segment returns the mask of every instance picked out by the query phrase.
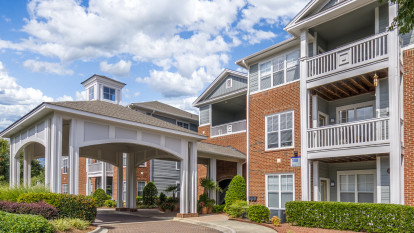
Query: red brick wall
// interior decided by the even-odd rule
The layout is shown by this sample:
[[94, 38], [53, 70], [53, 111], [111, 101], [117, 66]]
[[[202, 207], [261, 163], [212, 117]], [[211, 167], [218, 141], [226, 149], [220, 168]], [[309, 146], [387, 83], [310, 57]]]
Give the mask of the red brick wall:
[[202, 178], [206, 178], [207, 176], [207, 172], [208, 166], [204, 164], [198, 164], [198, 196], [199, 196], [204, 193], [204, 189], [201, 187], [200, 180]]
[[87, 180], [86, 169], [86, 158], [82, 157], [80, 157], [79, 160], [79, 194], [84, 195], [86, 195], [86, 184]]
[[[243, 133], [238, 133], [225, 136], [216, 137], [212, 138], [209, 138], [203, 141], [203, 142], [220, 145], [225, 146], [231, 146], [236, 149], [246, 154], [247, 150], [246, 149], [246, 141], [247, 137], [245, 132]], [[210, 125], [205, 125], [207, 126], [203, 126], [199, 127], [198, 131], [199, 133], [204, 135], [210, 137]]]
[[403, 99], [404, 103], [404, 144], [405, 148], [404, 161], [404, 188], [405, 204], [413, 206], [414, 204], [414, 177], [412, 174], [414, 167], [414, 143], [413, 139], [414, 135], [414, 73], [414, 49], [404, 51], [404, 77], [403, 82], [404, 90], [404, 95]]
[[[298, 151], [300, 156], [300, 82], [295, 82], [277, 88], [251, 95], [249, 101], [249, 196], [257, 196], [257, 203], [265, 204], [265, 175], [271, 173], [280, 173], [293, 172], [295, 175], [295, 200], [301, 200], [301, 184], [300, 167], [291, 168], [290, 157], [294, 157], [294, 151]], [[294, 149], [284, 149], [269, 151], [265, 151], [265, 116], [283, 111], [294, 110]], [[280, 158], [280, 164], [276, 161]]]

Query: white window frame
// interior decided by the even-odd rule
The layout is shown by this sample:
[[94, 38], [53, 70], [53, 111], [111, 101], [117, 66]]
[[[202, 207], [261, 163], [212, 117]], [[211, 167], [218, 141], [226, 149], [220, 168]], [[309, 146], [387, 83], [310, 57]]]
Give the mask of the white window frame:
[[181, 170], [181, 161], [176, 161], [176, 170]]
[[374, 182], [373, 180], [374, 185], [373, 192], [374, 196], [373, 198], [374, 202], [372, 203], [377, 203], [377, 190], [376, 169], [372, 169], [368, 170], [355, 170], [341, 171], [337, 171], [337, 201], [340, 202], [341, 202], [340, 197], [341, 192], [340, 191], [340, 176], [343, 175], [354, 175], [355, 183], [355, 191], [354, 189], [355, 197], [355, 203], [358, 203], [358, 182], [357, 175], [364, 175], [368, 174], [373, 175]]
[[92, 86], [88, 88], [88, 100], [94, 100], [95, 98], [95, 86]]
[[62, 161], [62, 174], [67, 174], [68, 172], [68, 158], [63, 158]]
[[[147, 184], [145, 180], [138, 180], [137, 183], [137, 196], [139, 196], [141, 195], [138, 195], [139, 189], [138, 191], [139, 184], [138, 186], [139, 182], [143, 182], [144, 184], [143, 188], [144, 190], [144, 188], [146, 185]], [[143, 189], [142, 191], [143, 193]], [[142, 197], [142, 195], [140, 196]]]
[[137, 167], [143, 167], [141, 168], [147, 167], [147, 162], [145, 162], [141, 164]]
[[[292, 191], [293, 193], [293, 202], [295, 199], [295, 174], [293, 173], [271, 173], [265, 175], [265, 203], [267, 208], [274, 210], [283, 210], [286, 208], [281, 208], [282, 200], [281, 196], [282, 192], [281, 187], [281, 176], [284, 175], [292, 175], [293, 185]], [[279, 178], [279, 208], [269, 207], [269, 203], [268, 196], [269, 193], [268, 188], [268, 177], [270, 176], [278, 176]]]
[[[116, 102], [117, 97], [116, 92], [117, 94], [117, 89], [106, 86], [103, 86], [102, 89], [102, 99], [106, 101], [115, 102]], [[108, 88], [110, 90], [114, 90], [114, 100], [110, 99], [106, 99], [105, 96], [105, 88]], [[109, 92], [109, 94], [111, 98], [111, 94]]]
[[[337, 124], [341, 124], [340, 121], [340, 111], [352, 109], [354, 109], [354, 119], [356, 119], [352, 122], [357, 122], [356, 117], [356, 109], [359, 108], [372, 106], [373, 108], [373, 118], [375, 118], [376, 114], [376, 107], [375, 100], [371, 100], [373, 101], [369, 101], [353, 104], [336, 107], [336, 120]], [[349, 123], [348, 121], [347, 123]], [[345, 124], [344, 122], [343, 124]]]
[[[270, 114], [265, 116], [265, 151], [268, 151], [281, 150], [294, 148], [295, 144], [295, 125], [294, 110], [289, 110], [287, 111]], [[283, 114], [288, 113], [291, 112], [292, 114], [292, 145], [288, 147], [281, 147], [281, 146], [280, 139], [281, 141], [280, 132], [280, 115]], [[279, 115], [279, 135], [278, 140], [279, 138], [279, 147], [277, 148], [268, 148], [268, 130], [267, 125], [268, 117], [275, 116], [275, 115]]]
[[123, 167], [126, 167], [127, 161], [127, 155], [125, 154], [123, 154]]
[[68, 194], [68, 184], [62, 184], [62, 194]]
[[226, 83], [226, 89], [233, 87], [232, 86], [233, 81], [232, 77], [228, 77], [226, 80], [225, 85]]

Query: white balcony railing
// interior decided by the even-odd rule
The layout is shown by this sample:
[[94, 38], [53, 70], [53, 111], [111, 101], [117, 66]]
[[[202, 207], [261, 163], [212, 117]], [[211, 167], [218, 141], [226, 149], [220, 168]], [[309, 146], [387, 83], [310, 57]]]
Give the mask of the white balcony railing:
[[353, 43], [344, 46], [328, 52], [312, 57], [307, 60], [308, 72], [308, 78], [312, 78], [333, 72], [338, 71], [349, 68], [356, 65], [360, 65], [376, 60], [386, 57], [388, 53], [387, 42], [388, 33], [381, 33]]
[[[95, 173], [102, 172], [102, 162], [97, 162], [99, 163], [93, 163], [88, 165], [88, 172], [91, 173]], [[108, 172], [112, 172], [113, 170], [113, 165], [112, 165], [108, 163], [106, 163], [106, 171]]]
[[308, 129], [308, 148], [311, 149], [322, 148], [326, 149], [327, 148], [348, 145], [354, 145], [365, 143], [369, 143], [385, 141], [389, 139], [389, 118], [374, 118], [374, 119], [335, 125], [322, 127], [318, 128]]
[[240, 121], [232, 122], [225, 124], [215, 126], [211, 127], [211, 137], [213, 137], [225, 135], [234, 133], [241, 132], [246, 130], [246, 120], [242, 120]]

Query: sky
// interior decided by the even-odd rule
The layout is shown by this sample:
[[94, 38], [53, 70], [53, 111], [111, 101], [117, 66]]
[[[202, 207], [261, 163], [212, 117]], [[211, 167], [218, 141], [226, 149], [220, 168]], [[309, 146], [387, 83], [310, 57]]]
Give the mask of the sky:
[[219, 74], [226, 68], [244, 72], [248, 72], [236, 65], [235, 61], [266, 48], [290, 37], [282, 28], [305, 6], [308, 0], [171, 0], [30, 0], [0, 0], [0, 130], [5, 128], [43, 102], [85, 100], [86, 96], [84, 88], [80, 83], [94, 74], [104, 75], [128, 84], [123, 89], [122, 104], [157, 100], [197, 114], [197, 109], [192, 107], [192, 103]]

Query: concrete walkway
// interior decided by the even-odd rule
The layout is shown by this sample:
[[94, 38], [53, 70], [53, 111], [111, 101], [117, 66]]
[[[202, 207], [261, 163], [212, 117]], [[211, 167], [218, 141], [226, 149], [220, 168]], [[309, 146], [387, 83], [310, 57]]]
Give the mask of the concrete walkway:
[[226, 215], [203, 215], [199, 217], [182, 219], [178, 218], [175, 218], [176, 213], [163, 213], [156, 209], [148, 210], [139, 210], [136, 212], [118, 212], [113, 209], [98, 209], [98, 214], [94, 224], [103, 228], [101, 232], [117, 233], [126, 232], [124, 233], [135, 232], [178, 232], [176, 233], [186, 232], [225, 233], [249, 233], [253, 232], [258, 233], [276, 233], [272, 229], [254, 224], [245, 223], [231, 220], [230, 221]]

